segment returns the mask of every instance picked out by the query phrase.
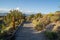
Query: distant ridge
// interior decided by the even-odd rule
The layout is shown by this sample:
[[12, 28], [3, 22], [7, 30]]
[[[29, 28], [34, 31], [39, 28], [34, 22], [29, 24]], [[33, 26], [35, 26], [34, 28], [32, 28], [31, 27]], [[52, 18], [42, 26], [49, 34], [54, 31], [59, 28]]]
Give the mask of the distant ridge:
[[0, 16], [6, 16], [8, 14], [6, 13], [0, 13]]

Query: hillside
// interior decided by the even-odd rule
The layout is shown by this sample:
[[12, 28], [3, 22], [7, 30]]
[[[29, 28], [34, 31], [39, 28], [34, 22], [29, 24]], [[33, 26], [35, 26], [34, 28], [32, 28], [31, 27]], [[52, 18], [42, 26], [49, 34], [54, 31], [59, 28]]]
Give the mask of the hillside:
[[6, 16], [8, 14], [6, 13], [0, 13], [0, 16]]

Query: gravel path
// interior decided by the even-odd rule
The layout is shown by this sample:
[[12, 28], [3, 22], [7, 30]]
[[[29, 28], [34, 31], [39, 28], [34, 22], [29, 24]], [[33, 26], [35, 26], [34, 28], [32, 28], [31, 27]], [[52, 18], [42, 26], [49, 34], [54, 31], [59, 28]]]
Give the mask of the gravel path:
[[44, 31], [40, 32], [37, 31], [33, 29], [33, 24], [31, 23], [24, 23], [24, 24], [21, 28], [20, 26], [15, 35], [15, 40], [47, 40], [44, 35]]

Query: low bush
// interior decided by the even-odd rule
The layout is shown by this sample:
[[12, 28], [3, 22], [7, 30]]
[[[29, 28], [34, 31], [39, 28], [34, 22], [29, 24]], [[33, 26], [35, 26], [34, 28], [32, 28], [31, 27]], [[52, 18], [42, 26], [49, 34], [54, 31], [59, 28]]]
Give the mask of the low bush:
[[42, 23], [38, 23], [34, 28], [38, 31], [40, 31], [44, 29], [44, 27]]
[[46, 37], [50, 39], [51, 40], [57, 40], [58, 37], [56, 32], [54, 32], [46, 31], [45, 33]]
[[57, 33], [58, 37], [58, 40], [60, 40], [60, 29]]

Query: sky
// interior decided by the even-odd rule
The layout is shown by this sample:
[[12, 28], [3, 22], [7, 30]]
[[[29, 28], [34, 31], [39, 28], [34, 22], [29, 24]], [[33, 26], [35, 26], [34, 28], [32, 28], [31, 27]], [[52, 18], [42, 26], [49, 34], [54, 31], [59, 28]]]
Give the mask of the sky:
[[7, 12], [12, 9], [17, 9], [21, 11], [26, 13], [30, 12], [39, 13], [39, 12], [43, 13], [47, 13], [51, 12], [60, 11], [60, 0], [0, 0], [0, 12]]

